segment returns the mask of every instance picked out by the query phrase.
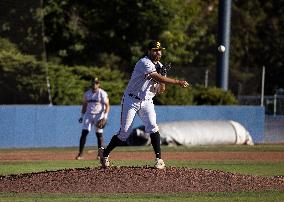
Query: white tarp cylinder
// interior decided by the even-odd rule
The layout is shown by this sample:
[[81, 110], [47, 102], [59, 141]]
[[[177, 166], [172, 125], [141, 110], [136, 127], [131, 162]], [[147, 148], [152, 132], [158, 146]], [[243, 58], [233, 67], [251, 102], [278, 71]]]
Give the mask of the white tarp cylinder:
[[230, 144], [244, 144], [253, 145], [252, 139], [249, 133], [240, 123], [233, 121], [217, 121], [198, 120], [194, 121], [178, 121], [174, 122], [160, 123], [159, 126], [161, 138], [162, 143], [172, 144], [187, 145], [207, 145]]

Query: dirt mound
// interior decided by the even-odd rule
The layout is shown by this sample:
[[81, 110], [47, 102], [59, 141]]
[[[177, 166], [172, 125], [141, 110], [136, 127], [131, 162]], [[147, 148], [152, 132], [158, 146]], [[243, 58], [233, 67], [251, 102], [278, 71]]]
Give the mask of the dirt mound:
[[72, 169], [67, 169], [55, 171], [49, 171], [34, 173], [14, 175], [0, 176], [0, 192], [17, 192], [46, 193], [155, 193], [200, 192], [225, 192], [248, 191], [275, 190], [284, 190], [284, 176], [265, 177], [237, 174], [215, 170], [182, 168], [169, 167], [163, 170], [157, 170], [150, 167], [113, 167], [105, 169], [96, 167], [94, 168]]

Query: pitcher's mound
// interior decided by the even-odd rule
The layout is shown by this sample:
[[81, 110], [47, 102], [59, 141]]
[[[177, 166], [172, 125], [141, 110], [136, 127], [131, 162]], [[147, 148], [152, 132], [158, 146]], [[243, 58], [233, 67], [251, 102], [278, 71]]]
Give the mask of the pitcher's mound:
[[96, 167], [95, 168], [71, 169], [67, 169], [55, 171], [48, 171], [36, 173], [2, 176], [0, 176], [0, 192], [19, 192], [42, 193], [152, 193], [166, 193], [189, 192], [226, 192], [249, 191], [276, 190], [284, 190], [284, 176], [264, 177], [238, 174], [214, 170], [168, 167], [163, 170], [159, 170], [149, 167], [113, 167], [105, 169]]

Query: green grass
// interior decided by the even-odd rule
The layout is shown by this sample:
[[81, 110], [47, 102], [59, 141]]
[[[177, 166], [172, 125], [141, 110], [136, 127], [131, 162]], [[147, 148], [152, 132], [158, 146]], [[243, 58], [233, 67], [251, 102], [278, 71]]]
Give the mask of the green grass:
[[[198, 168], [220, 170], [236, 173], [264, 176], [275, 176], [284, 175], [284, 162], [269, 162], [235, 161], [237, 160], [231, 161], [186, 161], [168, 160], [166, 162], [167, 166], [181, 167]], [[50, 171], [68, 168], [77, 168], [92, 167], [96, 167], [100, 166], [98, 161], [90, 160], [79, 161], [71, 160], [64, 161], [9, 161], [1, 162], [0, 175], [4, 175], [24, 173], [38, 172], [48, 170]], [[152, 161], [130, 160], [132, 161], [124, 160], [112, 160], [113, 166], [140, 166], [151, 165], [154, 163]]]
[[275, 202], [282, 202], [284, 198], [284, 192], [274, 191], [268, 191], [264, 192], [249, 192], [227, 193], [183, 193], [161, 194], [83, 194], [30, 194], [0, 193], [0, 202], [12, 202], [16, 201], [27, 202], [35, 201], [58, 202], [56, 201], [65, 202], [73, 202], [78, 201], [82, 202], [93, 201], [118, 202], [162, 202], [167, 201], [174, 202], [178, 201], [187, 202], [187, 201], [194, 202], [211, 202], [215, 201], [222, 202], [233, 201], [255, 202], [259, 202], [263, 201], [268, 202], [272, 201]]
[[[258, 144], [253, 146], [243, 145], [223, 145], [201, 146], [162, 146], [162, 151], [166, 151], [168, 152], [172, 151], [187, 152], [200, 152], [204, 151], [211, 152], [209, 151], [215, 152], [219, 151], [220, 152], [248, 151], [257, 152], [257, 151], [266, 152], [273, 152], [271, 151], [278, 152], [284, 152], [284, 144]], [[1, 153], [5, 152], [18, 151], [29, 151], [33, 152], [40, 151], [48, 151], [61, 152], [72, 151], [77, 152], [79, 148], [75, 147], [71, 147], [59, 148], [55, 147], [53, 148], [26, 148], [0, 149]], [[132, 146], [128, 146], [126, 147], [119, 147], [115, 148], [115, 151], [128, 151], [132, 152], [149, 151], [153, 151], [152, 147], [150, 146], [138, 146], [140, 147]], [[86, 147], [86, 150], [91, 149], [96, 149], [93, 147]]]
[[[177, 151], [180, 152], [205, 152], [203, 151], [210, 152], [241, 152], [246, 151], [250, 152], [255, 152], [259, 151], [264, 152], [284, 152], [284, 144], [267, 145], [263, 144], [259, 144], [257, 145], [252, 146], [244, 145], [222, 145], [202, 146], [162, 146], [162, 151], [173, 152]], [[145, 151], [151, 151], [153, 150], [151, 146], [144, 146], [142, 147], [118, 147], [117, 146], [116, 151], [131, 151], [133, 152], [138, 151], [136, 152]]]
[[[279, 162], [247, 161], [240, 160], [228, 161], [230, 160], [222, 161], [187, 161], [170, 160], [166, 161], [167, 166], [198, 168], [221, 170], [230, 172], [255, 175], [268, 176], [284, 175], [284, 161]], [[48, 170], [55, 170], [67, 168], [75, 168], [94, 167], [99, 166], [99, 161], [89, 160], [77, 161], [73, 160], [53, 161], [43, 160], [41, 161], [0, 161], [0, 175], [37, 172]], [[215, 152], [236, 152], [240, 151], [267, 152], [271, 151], [284, 152], [284, 144], [277, 145], [257, 145], [253, 146], [239, 145], [205, 146], [201, 146], [186, 147], [184, 146], [172, 147], [162, 146], [162, 152], [173, 152], [177, 151], [182, 152], [206, 152], [210, 151]], [[71, 151], [75, 153], [77, 152], [77, 148], [73, 147], [74, 148], [40, 148], [18, 149], [0, 149], [0, 152], [22, 151], [29, 152], [64, 152]], [[153, 161], [144, 161], [140, 160], [132, 161], [115, 160], [112, 163], [117, 166], [135, 166], [152, 165]], [[112, 152], [119, 151], [127, 151], [131, 152], [148, 151], [152, 151], [152, 146], [143, 146], [141, 147], [118, 147]], [[86, 151], [93, 148], [87, 147]]]
[[43, 161], [9, 161], [1, 162], [0, 173], [0, 175], [16, 174], [23, 173], [27, 173], [38, 172], [47, 170], [50, 171], [63, 169], [68, 168], [79, 168], [90, 167], [99, 166], [98, 161], [90, 161], [85, 160], [83, 161], [79, 161], [71, 160], [73, 161], [68, 160], [64, 161], [56, 161], [47, 160]]

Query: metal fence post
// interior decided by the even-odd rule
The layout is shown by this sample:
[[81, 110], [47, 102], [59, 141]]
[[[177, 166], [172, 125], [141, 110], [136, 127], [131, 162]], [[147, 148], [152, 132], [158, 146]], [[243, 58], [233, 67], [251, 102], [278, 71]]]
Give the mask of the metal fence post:
[[277, 94], [274, 94], [274, 111], [273, 109], [274, 113], [274, 116], [276, 116], [277, 112]]

